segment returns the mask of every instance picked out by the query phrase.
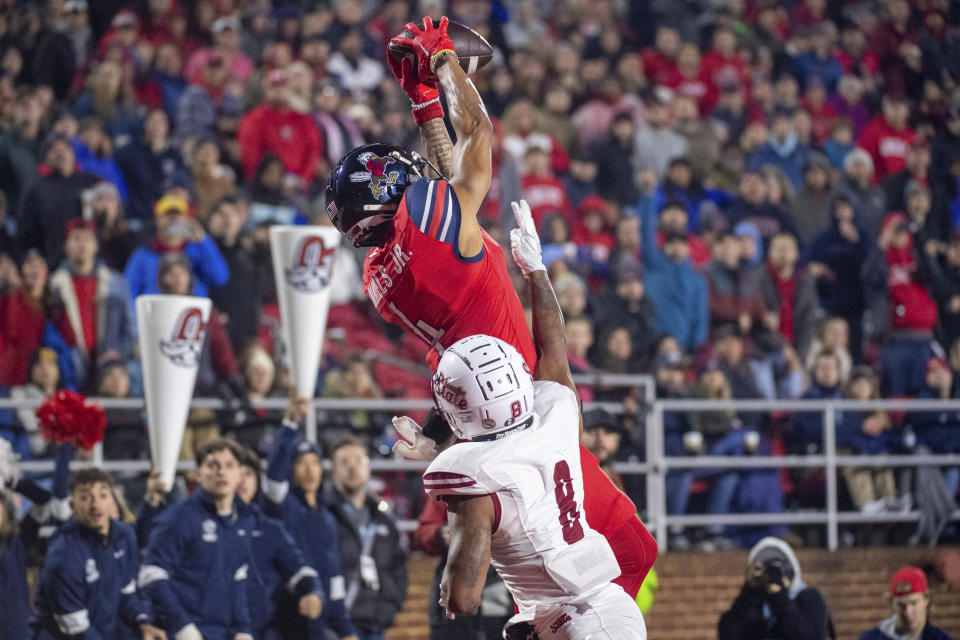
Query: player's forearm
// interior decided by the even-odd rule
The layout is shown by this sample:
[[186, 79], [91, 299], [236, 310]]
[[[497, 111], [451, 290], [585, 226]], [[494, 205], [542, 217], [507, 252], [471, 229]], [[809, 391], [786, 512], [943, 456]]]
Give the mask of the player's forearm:
[[477, 90], [464, 71], [452, 56], [447, 56], [440, 64], [436, 72], [445, 93], [452, 126], [459, 142], [474, 139], [478, 137], [488, 142], [492, 139], [492, 124]]
[[541, 359], [561, 359], [566, 364], [566, 349], [564, 321], [561, 309], [546, 271], [541, 270], [532, 272], [528, 277], [532, 306], [533, 332], [534, 341], [541, 354]]
[[452, 178], [453, 160], [453, 146], [443, 118], [434, 118], [420, 126], [421, 138], [426, 152], [426, 156], [439, 170], [444, 178]]
[[444, 578], [448, 588], [447, 609], [453, 613], [469, 613], [475, 611], [479, 606], [490, 560], [489, 549], [491, 530], [489, 526], [470, 525], [455, 530], [452, 535], [449, 556]]

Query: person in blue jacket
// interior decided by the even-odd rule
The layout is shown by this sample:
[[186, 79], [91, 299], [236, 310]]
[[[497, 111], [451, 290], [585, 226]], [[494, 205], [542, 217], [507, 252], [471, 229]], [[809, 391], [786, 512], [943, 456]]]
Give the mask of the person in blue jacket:
[[259, 479], [261, 471], [260, 457], [253, 450], [243, 446], [241, 462], [241, 479], [237, 496], [254, 509], [256, 524], [251, 535], [252, 566], [246, 583], [251, 623], [259, 640], [280, 640], [284, 620], [300, 617], [310, 620], [319, 619], [323, 608], [323, 593], [317, 571], [307, 563], [302, 552], [281, 522], [262, 513], [259, 504]]
[[169, 508], [155, 519], [139, 575], [139, 585], [152, 603], [158, 625], [177, 640], [253, 640], [245, 584], [251, 565], [250, 540], [256, 525], [253, 510], [235, 496], [240, 480], [240, 446], [234, 441], [221, 438], [207, 443], [196, 452], [197, 473], [200, 486], [190, 498]]
[[892, 616], [882, 621], [874, 628], [861, 634], [860, 640], [952, 640], [952, 637], [943, 630], [931, 624], [928, 619], [928, 609], [930, 602], [926, 575], [920, 568], [906, 566], [900, 569], [892, 576], [890, 584], [890, 599], [894, 612]]
[[304, 553], [308, 562], [319, 574], [324, 591], [327, 595], [322, 617], [315, 621], [308, 621], [299, 616], [283, 618], [279, 636], [287, 640], [323, 640], [328, 628], [340, 639], [357, 640], [358, 635], [345, 607], [346, 585], [342, 573], [337, 522], [327, 507], [321, 490], [322, 472], [322, 459], [319, 448], [312, 443], [299, 439], [298, 432], [300, 421], [309, 409], [308, 399], [291, 399], [275, 444], [268, 458], [268, 466], [263, 488], [266, 513], [282, 521]]
[[651, 198], [639, 204], [641, 223], [642, 257], [645, 272], [644, 281], [647, 297], [653, 305], [657, 322], [658, 331], [672, 335], [680, 344], [682, 350], [691, 353], [706, 340], [709, 321], [707, 286], [702, 276], [695, 270], [690, 261], [689, 238], [683, 233], [667, 233], [662, 249], [657, 247], [656, 236], [656, 221]]
[[142, 294], [159, 293], [158, 270], [160, 259], [166, 253], [182, 253], [189, 261], [194, 278], [193, 294], [199, 296], [206, 296], [211, 287], [223, 286], [229, 279], [229, 269], [216, 244], [205, 232], [200, 223], [191, 216], [188, 201], [179, 195], [167, 195], [158, 200], [154, 208], [157, 230], [156, 237], [152, 243], [137, 248], [131, 256], [123, 273], [129, 284], [131, 305], [135, 305], [135, 299]]
[[70, 502], [74, 517], [63, 526], [49, 550], [39, 578], [35, 617], [32, 622], [35, 640], [48, 640], [74, 638], [89, 640], [108, 640], [122, 637], [124, 624], [139, 629], [142, 640], [166, 640], [166, 633], [153, 625], [149, 605], [137, 590], [137, 576], [140, 557], [133, 528], [110, 518], [111, 507], [114, 500], [111, 475], [99, 469], [91, 468], [75, 472], [70, 479]]

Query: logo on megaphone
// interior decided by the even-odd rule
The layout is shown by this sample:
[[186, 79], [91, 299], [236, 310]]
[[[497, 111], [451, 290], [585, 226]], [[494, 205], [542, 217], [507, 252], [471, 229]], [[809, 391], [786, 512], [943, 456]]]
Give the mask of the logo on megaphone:
[[335, 247], [327, 249], [323, 239], [318, 236], [306, 236], [300, 240], [294, 255], [294, 262], [292, 266], [285, 269], [286, 280], [291, 287], [302, 293], [317, 293], [328, 286], [331, 276]]
[[181, 312], [169, 340], [160, 340], [160, 351], [175, 364], [183, 367], [192, 368], [197, 366], [201, 355], [207, 325], [203, 322], [202, 311], [196, 307], [190, 307]]

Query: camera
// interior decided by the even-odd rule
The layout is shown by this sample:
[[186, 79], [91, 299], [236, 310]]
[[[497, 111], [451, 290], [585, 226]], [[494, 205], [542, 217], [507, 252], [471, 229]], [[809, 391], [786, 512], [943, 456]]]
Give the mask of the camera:
[[764, 562], [763, 567], [763, 578], [766, 584], [769, 585], [774, 584], [782, 586], [785, 573], [785, 567], [783, 561], [776, 559], [772, 559]]

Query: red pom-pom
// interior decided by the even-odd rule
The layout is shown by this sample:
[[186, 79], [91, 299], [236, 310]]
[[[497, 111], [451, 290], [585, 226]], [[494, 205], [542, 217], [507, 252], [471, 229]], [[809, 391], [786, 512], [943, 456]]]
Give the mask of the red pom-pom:
[[106, 414], [98, 404], [87, 401], [83, 395], [72, 391], [62, 390], [47, 398], [35, 412], [40, 424], [40, 433], [46, 440], [56, 443], [71, 443], [82, 449], [89, 449], [103, 440], [106, 423]]

